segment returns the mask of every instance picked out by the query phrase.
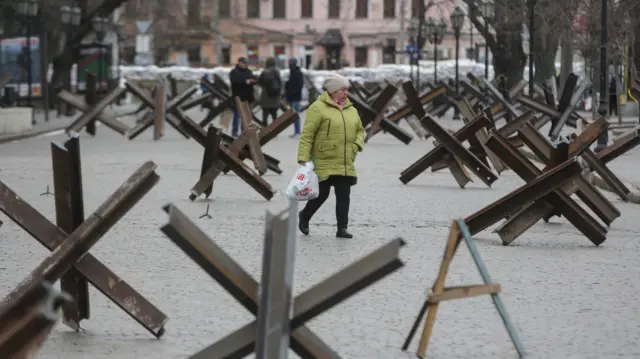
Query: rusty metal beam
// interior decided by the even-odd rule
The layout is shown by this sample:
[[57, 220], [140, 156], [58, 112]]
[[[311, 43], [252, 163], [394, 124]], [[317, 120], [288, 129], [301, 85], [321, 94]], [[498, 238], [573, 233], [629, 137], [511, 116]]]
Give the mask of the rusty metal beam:
[[[488, 228], [504, 218], [514, 214], [524, 205], [536, 201], [572, 179], [580, 174], [581, 168], [575, 159], [571, 159], [536, 178], [489, 205], [464, 219], [472, 235], [476, 234]], [[490, 144], [494, 142], [492, 139], [495, 132], [492, 132], [487, 143], [495, 152], [500, 147], [492, 147]]]
[[[163, 335], [167, 317], [121, 278], [87, 252], [75, 265], [76, 270], [101, 292], [146, 329], [151, 332], [154, 336], [159, 337]], [[19, 226], [51, 251], [56, 250], [69, 235], [54, 225], [44, 216], [27, 203], [16, 193], [0, 181], [0, 210]]]
[[167, 84], [161, 79], [156, 82], [155, 93], [154, 99], [155, 101], [153, 109], [154, 125], [154, 132], [153, 139], [157, 140], [161, 139], [164, 135], [164, 124], [166, 119], [167, 107]]
[[[363, 122], [363, 126], [366, 126], [374, 121], [379, 114], [373, 107], [359, 98], [349, 94], [349, 98], [358, 111]], [[408, 144], [412, 141], [413, 137], [407, 132], [385, 117], [381, 117], [380, 124], [381, 129], [387, 132], [403, 143]], [[376, 101], [383, 103], [384, 98], [378, 97]]]
[[570, 102], [567, 107], [567, 108], [562, 114], [555, 125], [550, 130], [549, 134], [550, 138], [555, 139], [559, 136], [560, 132], [569, 119], [573, 111], [577, 104], [581, 99], [583, 95], [591, 85], [591, 83], [588, 79], [584, 79], [576, 91], [574, 92]]
[[[596, 189], [581, 176], [575, 180], [575, 185], [571, 191], [567, 190], [566, 193], [570, 195], [575, 192], [578, 196], [606, 225], [610, 225], [613, 221], [621, 215], [620, 211], [616, 209], [614, 205]], [[550, 163], [554, 147], [547, 139], [529, 123], [520, 129], [518, 135], [527, 145], [540, 159], [546, 166]], [[540, 219], [545, 218], [551, 215], [552, 211], [546, 211], [540, 217]], [[586, 149], [584, 153], [591, 150]]]
[[[193, 201], [199, 196], [204, 193], [207, 199], [211, 195], [214, 182], [216, 178], [220, 175], [222, 163], [220, 163], [219, 151], [221, 143], [221, 131], [213, 126], [209, 126], [207, 133], [206, 141], [205, 154], [204, 153], [200, 178], [190, 191], [189, 199]], [[233, 142], [235, 143], [242, 142], [243, 145], [246, 141], [246, 136], [240, 136]]]
[[[79, 141], [76, 136], [66, 142], [64, 147], [55, 143], [51, 144], [53, 168], [56, 221], [57, 226], [67, 233], [72, 233], [84, 220], [84, 209], [82, 187], [82, 177], [80, 161]], [[89, 295], [88, 282], [76, 269], [73, 268], [61, 277], [61, 289], [70, 295], [73, 300], [63, 305], [63, 322], [77, 332], [80, 328], [80, 321], [90, 317]]]
[[[292, 348], [303, 358], [338, 358], [336, 354], [309, 331], [303, 331], [303, 324], [403, 266], [398, 256], [399, 250], [404, 244], [403, 240], [398, 238], [296, 297], [290, 327], [292, 331]], [[169, 223], [160, 229], [230, 294], [256, 316], [258, 310], [258, 283], [245, 272], [233, 259], [229, 257], [182, 213], [171, 205], [164, 208], [170, 214]], [[192, 359], [209, 358], [243, 358], [251, 353], [254, 349], [256, 329], [255, 321], [191, 357]], [[302, 353], [298, 352], [297, 348], [302, 349]], [[311, 342], [317, 343], [312, 347]], [[297, 343], [303, 347], [293, 345]]]
[[[98, 85], [97, 77], [95, 73], [87, 71], [85, 74], [85, 105], [91, 106], [95, 105], [98, 101], [97, 85]], [[95, 118], [86, 125], [86, 131], [92, 136], [96, 136], [96, 120]]]
[[[160, 229], [205, 272], [214, 280], [241, 305], [256, 317], [258, 315], [259, 291], [259, 283], [232, 258], [224, 251], [174, 205], [168, 205], [163, 208], [170, 216], [169, 223]], [[314, 333], [309, 329], [303, 326], [291, 332], [291, 349], [303, 359], [315, 359], [319, 358], [340, 359], [338, 355]]]
[[489, 187], [498, 177], [484, 164], [480, 161], [452, 135], [441, 127], [437, 122], [427, 115], [421, 119], [421, 123], [445, 149], [457, 158]]
[[[219, 157], [218, 163], [213, 166], [220, 166], [221, 169], [227, 166], [246, 183], [267, 200], [271, 199], [275, 193], [272, 187], [261, 177], [251, 171], [238, 157], [235, 152], [222, 145], [218, 153]], [[206, 134], [203, 129], [190, 119], [183, 121], [183, 128], [190, 136], [204, 147], [207, 147]], [[242, 150], [245, 143], [238, 150]]]
[[[155, 99], [149, 96], [146, 91], [141, 88], [128, 80], [125, 84], [126, 88], [134, 95], [144, 104], [151, 109], [155, 111], [156, 103]], [[174, 108], [166, 112], [166, 122], [170, 125], [184, 137], [189, 138], [185, 131], [181, 126], [181, 121], [175, 116], [175, 112], [179, 110], [178, 108]]]
[[[428, 168], [437, 162], [444, 159], [450, 153], [442, 145], [438, 145], [428, 153], [419, 159], [401, 173], [400, 180], [403, 184], [407, 184]], [[464, 141], [475, 133], [480, 129], [490, 125], [490, 121], [485, 117], [478, 117], [464, 126], [453, 135], [460, 142]]]
[[612, 161], [621, 155], [625, 153], [639, 145], [640, 145], [640, 132], [637, 130], [633, 130], [614, 141], [614, 143], [610, 145], [598, 153], [597, 155], [599, 159], [606, 163], [608, 163]]
[[[291, 330], [295, 330], [324, 312], [329, 310], [355, 294], [387, 276], [404, 266], [403, 262], [399, 259], [399, 250], [405, 244], [402, 239], [397, 238], [356, 262], [343, 269], [299, 295], [295, 298], [290, 325]], [[257, 322], [255, 320], [189, 358], [196, 359], [214, 358], [241, 359], [252, 353], [255, 349], [255, 336], [257, 329]]]
[[156, 165], [152, 162], [146, 162], [128, 179], [79, 226], [61, 243], [59, 247], [46, 258], [22, 281], [7, 296], [3, 301], [3, 305], [10, 305], [24, 293], [38, 286], [42, 280], [54, 282], [71, 269], [90, 249], [105, 234], [156, 184], [159, 178], [155, 173]]
[[[445, 89], [441, 87], [438, 87], [433, 89], [429, 90], [424, 94], [420, 96], [420, 102], [424, 107], [438, 97], [444, 95]], [[408, 104], [388, 115], [387, 117], [389, 120], [395, 123], [399, 122], [402, 119], [412, 114], [413, 110], [409, 104]], [[404, 89], [404, 83], [403, 86]]]
[[[558, 211], [589, 239], [596, 245], [601, 244], [606, 238], [606, 230], [579, 205], [557, 186], [551, 188], [551, 192], [543, 198]], [[532, 182], [544, 173], [531, 163], [524, 155], [514, 148], [501, 136], [494, 132], [487, 144], [491, 148], [497, 153], [499, 153], [503, 161], [519, 176], [527, 182]], [[521, 203], [518, 209], [523, 205], [528, 203]], [[550, 162], [553, 163], [553, 157]]]
[[92, 121], [97, 120], [113, 130], [121, 134], [125, 134], [129, 131], [129, 127], [125, 124], [110, 116], [107, 116], [103, 110], [125, 92], [125, 88], [117, 87], [109, 93], [96, 104], [92, 106], [88, 104], [83, 100], [77, 96], [64, 90], [58, 94], [58, 98], [84, 113], [70, 125], [66, 129], [67, 134], [78, 132]]
[[52, 284], [45, 281], [36, 286], [32, 291], [28, 292], [13, 306], [4, 308], [0, 322], [0, 357], [10, 359], [31, 358], [37, 353], [45, 341], [51, 330], [58, 320], [58, 311], [61, 306], [72, 299], [68, 296], [54, 289]]

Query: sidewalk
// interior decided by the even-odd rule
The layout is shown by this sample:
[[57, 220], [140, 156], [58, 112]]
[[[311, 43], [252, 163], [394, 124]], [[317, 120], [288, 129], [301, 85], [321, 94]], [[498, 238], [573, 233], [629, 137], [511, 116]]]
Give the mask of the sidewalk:
[[[34, 118], [36, 123], [30, 130], [18, 133], [0, 135], [0, 144], [24, 139], [37, 136], [62, 130], [69, 126], [76, 119], [82, 114], [78, 110], [74, 116], [66, 116], [62, 115], [58, 116], [56, 111], [49, 111], [49, 121], [45, 122], [45, 113], [41, 110], [37, 110], [34, 114]], [[138, 107], [134, 104], [127, 104], [127, 105], [108, 107], [113, 111], [121, 114], [133, 111]]]
[[50, 111], [49, 118], [49, 122], [45, 122], [45, 116], [44, 111], [39, 111], [34, 114], [34, 116], [36, 123], [30, 130], [22, 132], [10, 134], [4, 134], [0, 135], [0, 144], [37, 136], [39, 135], [57, 131], [63, 129], [70, 124], [77, 117], [71, 117], [61, 116], [56, 118], [56, 111]]
[[[131, 141], [114, 131], [99, 129], [95, 138], [81, 132], [84, 207], [89, 215], [145, 162], [155, 161], [160, 181], [90, 252], [170, 317], [164, 338], [157, 341], [92, 288], [92, 318], [81, 323], [84, 331], [78, 334], [58, 324], [38, 354], [39, 359], [94, 359], [185, 358], [254, 318], [158, 230], [169, 220], [162, 208], [172, 202], [254, 277], [260, 279], [266, 210], [277, 214], [289, 203], [280, 194], [267, 202], [234, 173], [217, 177], [211, 199], [188, 200], [189, 190], [199, 178], [203, 149], [196, 141], [185, 139], [168, 125], [164, 138], [155, 142], [150, 130]], [[357, 236], [352, 240], [335, 240], [335, 198], [332, 194], [312, 220], [310, 236], [299, 236], [296, 245], [294, 292], [302, 292], [396, 237], [403, 237], [408, 244], [401, 254], [405, 268], [314, 319], [309, 327], [345, 359], [408, 359], [413, 356], [399, 349], [439, 269], [451, 219], [468, 217], [525, 183], [513, 171], [506, 171], [489, 188], [476, 178], [462, 191], [447, 171], [427, 171], [405, 186], [398, 178], [401, 172], [433, 148], [432, 139], [403, 144], [387, 133], [373, 136], [357, 159], [358, 184], [352, 188], [349, 229]], [[492, 227], [473, 236], [494, 281], [503, 287], [502, 299], [527, 346], [527, 359], [572, 358], [636, 358], [640, 328], [637, 324], [639, 273], [637, 262], [640, 207], [608, 196], [622, 214], [608, 230], [608, 240], [597, 249], [563, 217], [537, 223], [511, 246], [505, 247]], [[490, 300], [480, 297], [444, 305], [428, 352], [431, 358], [462, 359], [513, 358], [513, 348]], [[55, 218], [54, 196], [39, 196], [53, 182], [50, 142], [62, 143], [67, 136], [63, 134], [46, 138], [34, 138], [1, 145], [0, 167], [3, 182], [48, 218]], [[18, 226], [0, 215], [5, 223], [0, 230], [0, 297], [9, 293], [49, 252]], [[268, 143], [263, 151], [280, 160], [283, 175], [268, 173], [262, 177], [276, 190], [284, 190], [298, 167], [296, 159], [298, 141], [282, 134]], [[478, 272], [465, 249], [451, 266], [449, 285], [478, 283]], [[631, 160], [639, 151], [612, 161], [613, 171], [624, 177]], [[188, 113], [195, 122], [201, 121], [207, 113], [196, 109]], [[209, 205], [212, 219], [199, 219]], [[454, 121], [442, 119], [443, 126], [452, 127]]]

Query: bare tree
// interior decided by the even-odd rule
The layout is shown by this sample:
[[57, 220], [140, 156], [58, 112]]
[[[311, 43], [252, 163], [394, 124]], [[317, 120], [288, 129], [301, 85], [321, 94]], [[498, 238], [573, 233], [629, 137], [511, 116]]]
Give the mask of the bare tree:
[[[560, 45], [563, 40], [572, 38], [572, 27], [578, 7], [578, 0], [567, 0], [563, 1], [545, 0], [538, 0], [534, 9], [534, 30], [529, 32], [533, 34], [533, 53], [535, 72], [535, 78], [536, 82], [548, 82], [555, 81], [556, 72], [555, 63], [556, 55]], [[530, 15], [527, 9], [527, 15]]]
[[493, 61], [494, 71], [496, 76], [504, 75], [507, 78], [506, 85], [510, 87], [522, 79], [524, 68], [527, 62], [527, 58], [523, 49], [522, 26], [524, 22], [524, 18], [525, 8], [523, 0], [499, 0], [495, 1], [495, 17], [491, 19], [489, 31], [485, 28], [485, 20], [482, 15], [481, 10], [482, 0], [463, 0], [468, 8], [470, 21], [473, 25], [484, 38], [486, 43], [493, 55]]
[[[637, 16], [640, 12], [640, 2], [635, 0], [608, 1], [607, 36], [607, 65], [621, 66], [629, 57], [628, 49], [633, 45], [636, 36], [635, 31], [640, 25], [640, 20]], [[584, 18], [582, 32], [576, 37], [577, 49], [585, 60], [590, 71], [592, 80], [595, 86], [599, 87], [600, 50], [601, 44], [601, 0], [580, 0], [578, 11]]]

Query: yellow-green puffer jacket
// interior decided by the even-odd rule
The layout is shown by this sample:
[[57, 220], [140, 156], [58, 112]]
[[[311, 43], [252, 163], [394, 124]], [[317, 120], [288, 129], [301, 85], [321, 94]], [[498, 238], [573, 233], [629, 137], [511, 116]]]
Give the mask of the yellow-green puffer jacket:
[[356, 170], [354, 164], [357, 152], [362, 152], [364, 145], [364, 129], [359, 114], [348, 99], [342, 110], [333, 101], [325, 91], [307, 110], [304, 124], [299, 144], [297, 161], [302, 162], [313, 161], [315, 169], [320, 181], [326, 180], [330, 175], [338, 175], [356, 177]]

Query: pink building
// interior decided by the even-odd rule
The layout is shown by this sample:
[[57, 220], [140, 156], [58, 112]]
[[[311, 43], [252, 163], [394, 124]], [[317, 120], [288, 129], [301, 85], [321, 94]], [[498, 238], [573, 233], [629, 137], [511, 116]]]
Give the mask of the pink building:
[[[408, 40], [407, 29], [411, 19], [418, 19], [417, 8], [420, 0], [182, 0], [170, 0], [173, 11], [162, 21], [155, 21], [161, 26], [155, 30], [154, 36], [158, 38], [156, 51], [167, 52], [170, 62], [189, 63], [193, 65], [232, 64], [242, 55], [258, 66], [269, 56], [274, 56], [282, 63], [292, 57], [298, 58], [302, 66], [316, 68], [320, 63], [325, 68], [335, 68], [345, 63], [354, 66], [374, 67], [384, 63], [407, 63], [408, 57], [402, 52]], [[462, 32], [460, 47], [460, 58], [471, 58], [471, 44], [483, 43], [483, 39], [475, 31], [475, 41], [471, 41], [472, 34], [467, 20]], [[429, 8], [426, 15], [437, 20], [443, 19], [448, 22], [455, 0], [441, 2]], [[455, 57], [455, 40], [450, 28], [448, 33], [438, 50], [438, 59], [450, 59]], [[132, 5], [124, 9], [125, 29], [134, 30], [137, 17], [148, 18]], [[426, 43], [423, 59], [433, 59], [433, 45]], [[137, 0], [144, 3], [150, 0]]]
[[[417, 0], [220, 0], [218, 10], [221, 20], [220, 29], [225, 41], [222, 52], [223, 62], [233, 62], [238, 56], [245, 56], [257, 64], [269, 55], [282, 59], [297, 57], [302, 65], [315, 67], [321, 63], [330, 68], [340, 65], [341, 60], [352, 66], [374, 67], [383, 63], [406, 63], [406, 55], [395, 52], [402, 50], [407, 42], [407, 27], [411, 18], [416, 18], [417, 14], [412, 12], [412, 5], [417, 8]], [[439, 59], [450, 59], [455, 57], [455, 40], [451, 30], [439, 47]], [[444, 19], [448, 22], [454, 4], [432, 6], [426, 15], [437, 20]], [[460, 42], [460, 58], [471, 58], [469, 25], [467, 20]], [[433, 59], [433, 45], [426, 44], [424, 59]], [[476, 42], [483, 42], [482, 38], [476, 33]]]

